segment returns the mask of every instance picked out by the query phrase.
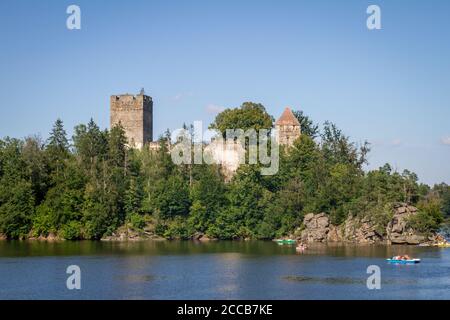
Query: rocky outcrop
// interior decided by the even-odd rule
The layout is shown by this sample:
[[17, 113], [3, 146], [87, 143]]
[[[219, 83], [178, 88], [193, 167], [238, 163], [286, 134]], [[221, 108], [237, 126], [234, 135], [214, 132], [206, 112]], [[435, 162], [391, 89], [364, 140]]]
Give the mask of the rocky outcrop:
[[316, 214], [310, 213], [305, 216], [303, 221], [305, 229], [301, 233], [301, 237], [302, 241], [311, 242], [324, 242], [328, 240], [328, 235], [330, 232], [330, 223], [328, 215], [324, 213]]
[[206, 235], [200, 232], [196, 232], [192, 237], [192, 240], [197, 241], [208, 241], [217, 240], [217, 239], [209, 237]]
[[[131, 228], [127, 228], [126, 226], [122, 226], [113, 233], [112, 235], [103, 237], [101, 240], [104, 241], [132, 241], [155, 240], [167, 240], [167, 239], [157, 235], [154, 231], [153, 226], [147, 226], [142, 230], [138, 230]], [[191, 239], [195, 241], [208, 241], [217, 240], [217, 239], [209, 237], [203, 233], [197, 232], [192, 235]], [[173, 240], [178, 240], [177, 238]]]
[[419, 244], [427, 240], [425, 236], [416, 233], [413, 229], [408, 226], [408, 221], [413, 215], [417, 214], [418, 209], [412, 206], [404, 205], [397, 205], [394, 210], [394, 215], [392, 219], [388, 224], [386, 229], [387, 233], [387, 239], [390, 243], [395, 244]]
[[300, 231], [300, 240], [307, 242], [331, 242], [348, 241], [362, 243], [369, 243], [381, 241], [383, 237], [377, 232], [376, 224], [372, 222], [367, 218], [362, 219], [350, 216], [344, 223], [338, 226], [334, 225], [331, 223], [328, 215], [324, 213], [317, 214], [309, 213], [304, 218], [304, 229]]
[[31, 240], [46, 241], [51, 242], [64, 240], [53, 232], [51, 232], [47, 235], [42, 235], [42, 234], [36, 237], [37, 236], [31, 236], [31, 235], [23, 239]]
[[343, 235], [343, 240], [355, 242], [360, 243], [371, 243], [383, 241], [383, 234], [379, 230], [379, 225], [368, 216], [358, 217], [354, 217], [350, 215], [343, 224], [338, 227]]
[[437, 235], [430, 235], [426, 236], [417, 232], [408, 225], [408, 220], [414, 215], [418, 213], [417, 208], [406, 204], [399, 204], [394, 206], [392, 218], [387, 225], [381, 225], [375, 221], [368, 215], [363, 215], [355, 217], [350, 215], [345, 222], [337, 226], [332, 224], [328, 215], [324, 213], [314, 214], [312, 213], [305, 215], [302, 228], [297, 231], [298, 239], [305, 242], [343, 242], [366, 243], [375, 243], [382, 242], [394, 244], [411, 244], [411, 245], [437, 241]]
[[153, 230], [147, 227], [142, 230], [137, 230], [133, 228], [129, 228], [125, 226], [122, 226], [109, 236], [105, 236], [100, 240], [105, 241], [130, 241], [155, 240], [162, 240], [164, 239], [154, 234]]

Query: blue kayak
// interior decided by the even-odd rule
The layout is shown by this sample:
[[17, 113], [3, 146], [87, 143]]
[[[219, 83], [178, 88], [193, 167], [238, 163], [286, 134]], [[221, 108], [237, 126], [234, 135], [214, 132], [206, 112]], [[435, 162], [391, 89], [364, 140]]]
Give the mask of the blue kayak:
[[421, 259], [402, 260], [392, 259], [386, 259], [389, 263], [404, 264], [416, 264], [421, 262]]

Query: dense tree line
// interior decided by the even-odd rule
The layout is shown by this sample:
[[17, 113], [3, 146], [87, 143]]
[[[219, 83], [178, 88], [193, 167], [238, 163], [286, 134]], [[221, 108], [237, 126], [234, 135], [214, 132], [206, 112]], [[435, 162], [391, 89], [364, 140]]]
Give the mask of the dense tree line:
[[[335, 223], [341, 223], [350, 215], [370, 215], [382, 225], [390, 218], [391, 208], [396, 202], [405, 202], [418, 206], [420, 214], [411, 224], [425, 232], [436, 230], [446, 217], [450, 217], [450, 186], [442, 184], [431, 187], [418, 183], [417, 175], [408, 171], [397, 173], [387, 164], [377, 170], [367, 172], [363, 170], [370, 147], [367, 143], [357, 146], [332, 123], [326, 122], [321, 128], [301, 112], [295, 112], [304, 133], [289, 150], [281, 148], [279, 173], [272, 176], [262, 176], [257, 165], [242, 165], [231, 181], [226, 183], [218, 165], [174, 165], [168, 151], [169, 132], [159, 139], [160, 147], [159, 151], [128, 149], [124, 129], [119, 126], [103, 131], [93, 121], [76, 127], [72, 139], [68, 138], [61, 120], [57, 120], [46, 142], [35, 136], [24, 139], [3, 138], [0, 142], [0, 233], [9, 238], [20, 238], [46, 236], [52, 233], [66, 239], [99, 239], [125, 225], [136, 230], [141, 230], [149, 226], [156, 233], [167, 238], [189, 238], [198, 233], [221, 239], [244, 238], [268, 239], [289, 234], [299, 227], [305, 214], [311, 212], [327, 212]], [[235, 109], [228, 109], [218, 115], [211, 127], [222, 131], [228, 128], [271, 128], [273, 120], [262, 105], [248, 102]]]

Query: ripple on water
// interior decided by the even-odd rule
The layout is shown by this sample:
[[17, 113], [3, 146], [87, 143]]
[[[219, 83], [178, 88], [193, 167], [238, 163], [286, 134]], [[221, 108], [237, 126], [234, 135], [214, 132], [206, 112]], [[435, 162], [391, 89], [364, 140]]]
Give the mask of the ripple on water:
[[149, 282], [155, 280], [156, 277], [152, 275], [139, 275], [127, 274], [129, 275], [125, 275], [117, 276], [116, 279], [127, 282], [134, 283]]
[[[314, 283], [336, 285], [343, 285], [362, 284], [366, 283], [367, 279], [356, 278], [348, 277], [323, 277], [301, 276], [289, 275], [282, 277], [282, 279], [293, 282]], [[380, 282], [383, 284], [417, 284], [417, 279], [384, 279]]]

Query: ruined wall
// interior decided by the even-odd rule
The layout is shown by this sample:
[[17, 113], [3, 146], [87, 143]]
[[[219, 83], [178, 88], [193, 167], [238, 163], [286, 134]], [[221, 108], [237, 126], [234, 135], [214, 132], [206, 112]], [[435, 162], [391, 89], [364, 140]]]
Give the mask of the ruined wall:
[[243, 146], [238, 142], [232, 141], [224, 141], [222, 142], [214, 141], [207, 145], [204, 150], [204, 154], [208, 157], [211, 157], [211, 162], [215, 163], [221, 166], [221, 171], [224, 176], [226, 182], [230, 181], [236, 172], [239, 167], [240, 163], [240, 157], [243, 156], [245, 157], [245, 150]]
[[125, 131], [128, 143], [131, 147], [141, 148], [147, 142], [151, 142], [153, 139], [153, 105], [152, 98], [143, 94], [139, 95], [134, 95], [127, 94], [123, 95], [112, 95], [110, 98], [110, 126], [112, 127], [120, 122]]

